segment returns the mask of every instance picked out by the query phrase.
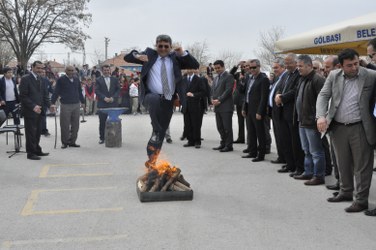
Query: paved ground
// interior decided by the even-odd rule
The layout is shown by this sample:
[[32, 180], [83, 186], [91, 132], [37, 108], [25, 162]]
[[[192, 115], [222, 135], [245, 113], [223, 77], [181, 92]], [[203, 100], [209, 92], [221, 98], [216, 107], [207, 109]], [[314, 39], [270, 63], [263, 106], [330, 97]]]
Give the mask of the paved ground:
[[[346, 214], [343, 209], [351, 203], [331, 204], [325, 200], [332, 194], [324, 186], [308, 187], [284, 174], [277, 174], [278, 165], [270, 164], [269, 160], [276, 158], [275, 154], [268, 155], [266, 161], [256, 164], [247, 159], [240, 159], [241, 151], [246, 145], [235, 145], [235, 152], [220, 153], [210, 149], [218, 144], [218, 137], [212, 112], [205, 116], [202, 132], [204, 139], [202, 149], [183, 148], [183, 142], [179, 140], [182, 128], [182, 116], [176, 113], [171, 124], [173, 144], [164, 144], [163, 152], [165, 157], [181, 168], [184, 175], [194, 189], [194, 201], [140, 203], [135, 190], [136, 178], [144, 173], [143, 165], [146, 159], [145, 146], [151, 132], [149, 117], [145, 115], [135, 116], [123, 116], [123, 148], [106, 148], [98, 143], [98, 117], [87, 117], [87, 122], [81, 124], [78, 142], [82, 148], [60, 149], [60, 142], [57, 149], [53, 149], [54, 137], [42, 138], [43, 150], [51, 153], [40, 161], [26, 160], [26, 154], [18, 154], [9, 159], [4, 151], [12, 149], [13, 143], [5, 145], [5, 135], [0, 135], [0, 249], [193, 249], [376, 249], [376, 220], [361, 214]], [[375, 207], [376, 199], [375, 176], [370, 199], [371, 207]], [[53, 118], [49, 116], [48, 121], [50, 132], [54, 133]], [[333, 182], [332, 176], [326, 182]]]

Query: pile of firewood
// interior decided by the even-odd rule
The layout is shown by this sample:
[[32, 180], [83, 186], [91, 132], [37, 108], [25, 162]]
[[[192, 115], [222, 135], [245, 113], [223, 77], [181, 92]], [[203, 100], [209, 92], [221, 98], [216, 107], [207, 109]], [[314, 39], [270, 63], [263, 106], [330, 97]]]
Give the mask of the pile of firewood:
[[146, 174], [138, 178], [137, 185], [141, 192], [156, 192], [177, 191], [191, 191], [190, 184], [186, 181], [181, 173], [181, 169], [174, 167], [168, 167], [162, 171], [159, 169], [149, 169]]

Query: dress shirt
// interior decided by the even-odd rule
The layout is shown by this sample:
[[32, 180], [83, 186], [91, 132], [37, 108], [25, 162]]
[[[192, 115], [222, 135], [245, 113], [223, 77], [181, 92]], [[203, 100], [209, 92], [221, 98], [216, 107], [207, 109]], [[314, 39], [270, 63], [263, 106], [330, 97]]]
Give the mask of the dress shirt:
[[248, 83], [247, 87], [246, 102], [247, 103], [249, 103], [249, 94], [253, 84], [255, 80], [254, 76], [251, 76]]
[[8, 101], [15, 101], [16, 99], [14, 88], [15, 88], [14, 84], [12, 79], [9, 79], [5, 78], [6, 89], [5, 92], [5, 100]]
[[352, 123], [357, 122], [361, 120], [360, 112], [360, 108], [358, 100], [359, 93], [359, 89], [358, 76], [352, 78], [345, 78], [344, 83], [343, 95], [334, 118], [335, 121], [342, 123]]
[[270, 107], [273, 107], [273, 101], [274, 101], [273, 99], [275, 91], [280, 84], [283, 77], [287, 71], [285, 70], [279, 77], [277, 81], [278, 82], [275, 82], [269, 94], [269, 96], [268, 103]]
[[110, 77], [108, 76], [104, 76], [104, 78], [108, 91], [110, 91]]
[[[159, 94], [163, 94], [163, 88], [161, 74], [162, 61], [160, 56], [158, 56], [158, 58], [154, 64], [151, 68], [147, 79], [147, 86], [151, 93]], [[175, 82], [173, 68], [173, 63], [170, 57], [168, 55], [165, 59], [165, 63], [167, 75], [168, 83], [170, 91], [170, 93], [172, 96], [174, 92], [175, 94]]]

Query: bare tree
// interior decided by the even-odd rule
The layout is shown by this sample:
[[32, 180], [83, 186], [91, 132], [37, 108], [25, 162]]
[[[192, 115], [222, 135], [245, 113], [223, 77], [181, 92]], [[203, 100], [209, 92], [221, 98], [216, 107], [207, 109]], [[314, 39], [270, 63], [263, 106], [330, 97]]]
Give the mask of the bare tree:
[[74, 50], [82, 49], [84, 42], [89, 36], [83, 32], [82, 28], [89, 25], [91, 21], [91, 14], [85, 12], [88, 4], [90, 0], [0, 0], [0, 35], [11, 44], [13, 50], [19, 63], [25, 68], [30, 58], [38, 47], [44, 43], [60, 43], [65, 45]]
[[10, 45], [8, 42], [4, 41], [0, 38], [0, 65], [5, 66], [13, 59], [14, 59], [14, 54]]
[[280, 56], [275, 54], [274, 51], [275, 46], [275, 42], [279, 40], [283, 37], [284, 33], [284, 29], [280, 27], [273, 27], [269, 30], [264, 32], [260, 32], [260, 34], [259, 49], [255, 50], [254, 51], [254, 52], [261, 63], [261, 69], [267, 71], [271, 71], [271, 66], [275, 58], [280, 57]]
[[92, 55], [91, 58], [92, 65], [97, 65], [104, 61], [104, 55], [102, 51], [100, 49], [96, 49]]
[[206, 41], [202, 41], [204, 42], [196, 42], [190, 45], [186, 46], [186, 48], [192, 56], [196, 58], [200, 65], [207, 65], [209, 62], [210, 57], [209, 52], [209, 47]]
[[233, 66], [238, 64], [242, 57], [242, 53], [228, 50], [223, 50], [225, 51], [221, 51], [218, 55], [218, 57], [217, 59], [224, 61], [225, 67], [227, 69], [231, 69]]

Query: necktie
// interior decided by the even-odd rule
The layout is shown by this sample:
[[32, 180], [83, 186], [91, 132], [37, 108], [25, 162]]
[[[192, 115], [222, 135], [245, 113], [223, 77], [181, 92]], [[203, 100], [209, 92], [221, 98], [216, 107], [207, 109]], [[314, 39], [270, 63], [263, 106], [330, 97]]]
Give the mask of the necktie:
[[165, 62], [165, 57], [161, 58], [162, 62], [161, 69], [161, 76], [163, 92], [164, 98], [167, 100], [171, 100], [172, 96], [170, 93], [170, 90], [168, 82], [167, 73]]

